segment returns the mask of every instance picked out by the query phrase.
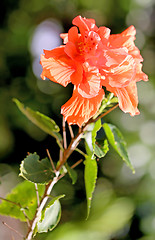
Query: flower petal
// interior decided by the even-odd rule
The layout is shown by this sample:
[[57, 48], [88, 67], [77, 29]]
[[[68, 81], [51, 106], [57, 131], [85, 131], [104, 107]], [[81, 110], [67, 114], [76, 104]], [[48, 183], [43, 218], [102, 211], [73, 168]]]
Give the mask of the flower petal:
[[106, 66], [112, 68], [113, 68], [123, 63], [125, 60], [127, 56], [127, 49], [123, 47], [120, 48], [105, 50], [106, 58]]
[[80, 34], [78, 34], [78, 30], [77, 27], [72, 27], [69, 31], [68, 33], [64, 33], [60, 34], [60, 36], [63, 40], [63, 42], [65, 45], [68, 41], [75, 42], [78, 40], [78, 36], [80, 36]]
[[83, 69], [81, 65], [82, 64], [80, 64], [77, 62], [76, 61], [75, 67], [75, 71], [71, 76], [71, 80], [72, 84], [76, 85], [80, 84], [83, 78]]
[[68, 33], [61, 33], [60, 36], [63, 40], [63, 42], [65, 45], [68, 41]]
[[80, 57], [77, 55], [79, 55], [77, 51], [76, 46], [73, 42], [67, 42], [66, 46], [65, 47], [65, 52], [70, 58], [74, 60], [75, 58]]
[[128, 54], [127, 49], [123, 47], [122, 48], [108, 49], [103, 49], [100, 54], [99, 54], [97, 63], [98, 67], [104, 71], [105, 69], [105, 71], [109, 71], [115, 67], [116, 67], [121, 64], [123, 63], [126, 58]]
[[136, 66], [136, 73], [135, 80], [136, 82], [141, 80], [146, 81], [148, 81], [148, 76], [144, 73], [142, 71], [142, 63], [140, 63], [140, 61], [136, 59], [135, 58]]
[[137, 58], [141, 60], [142, 61], [143, 59], [138, 48], [137, 48], [134, 43], [136, 31], [137, 30], [133, 27], [135, 26], [131, 26], [128, 28], [120, 34], [114, 34], [110, 35], [109, 42], [111, 47], [112, 46], [113, 48], [118, 47], [126, 47], [128, 50], [129, 54], [133, 55], [132, 56]]
[[74, 26], [73, 28], [72, 26], [68, 32], [68, 41], [70, 41], [74, 43], [76, 43], [78, 40], [78, 31], [77, 27]]
[[138, 100], [137, 91], [136, 82], [131, 82], [129, 85], [123, 88], [115, 88], [107, 87], [107, 90], [113, 93], [118, 97], [119, 106], [122, 111], [126, 113], [130, 113], [131, 116], [138, 115], [140, 113], [137, 107], [138, 105]]
[[108, 28], [104, 27], [100, 27], [97, 32], [99, 35], [103, 44], [106, 44], [110, 35], [110, 31], [112, 31]]
[[105, 76], [105, 80], [103, 80], [103, 84], [104, 86], [104, 81], [106, 81], [108, 80], [109, 85], [112, 87], [124, 87], [130, 83], [131, 81], [135, 81], [136, 69], [136, 65], [134, 60], [132, 56], [131, 55], [127, 55], [127, 56], [123, 62], [116, 67], [115, 68], [111, 68], [109, 72], [107, 71], [106, 75], [103, 76]]
[[95, 24], [95, 20], [93, 19], [89, 19], [83, 18], [80, 16], [78, 16], [74, 18], [72, 22], [72, 23], [78, 27], [79, 27], [81, 34], [84, 34], [86, 30], [87, 31], [91, 31], [92, 30], [97, 31], [98, 28], [97, 27]]
[[64, 86], [67, 86], [68, 83], [71, 82], [70, 77], [75, 71], [74, 64], [74, 62], [66, 55], [64, 51], [64, 47], [60, 47], [49, 51], [44, 51], [45, 55], [43, 55], [42, 53], [40, 62], [43, 68], [43, 71], [41, 75], [41, 76], [44, 81], [46, 77], [53, 81], [58, 83]]
[[134, 26], [130, 26], [130, 27], [126, 29], [126, 30], [119, 34], [114, 34], [110, 35], [109, 42], [110, 40], [110, 45], [114, 47], [118, 47], [123, 46], [127, 47], [129, 49], [133, 48], [133, 46], [135, 46], [133, 42], [135, 39], [136, 30], [135, 30]]
[[102, 100], [104, 96], [104, 92], [102, 88], [99, 93], [96, 97], [90, 98], [84, 98], [80, 95], [76, 89], [75, 89], [72, 96], [61, 108], [61, 113], [70, 125], [73, 124], [77, 124], [80, 128], [84, 122], [85, 124], [89, 119], [95, 115], [99, 108]]
[[136, 34], [136, 30], [134, 26], [132, 24], [131, 26], [127, 28], [127, 29], [122, 32], [122, 35], [125, 36], [133, 36], [133, 38]]
[[83, 78], [82, 82], [78, 85], [77, 89], [80, 95], [85, 98], [91, 98], [96, 96], [99, 92], [101, 88], [101, 80], [97, 70], [96, 69], [92, 69], [87, 72], [87, 71], [83, 73]]
[[141, 67], [142, 69], [142, 65], [141, 63], [143, 60], [142, 55], [141, 57], [139, 49], [135, 46], [134, 42], [135, 38], [136, 30], [134, 27], [135, 26], [131, 26], [128, 28], [120, 34], [112, 35], [110, 36], [109, 41], [110, 46], [115, 48], [116, 47], [124, 46], [125, 47], [128, 49], [128, 54], [130, 54], [133, 58], [135, 62], [135, 66], [136, 70], [135, 79], [133, 80], [138, 81], [142, 80], [146, 81], [148, 80], [148, 76], [142, 72]]

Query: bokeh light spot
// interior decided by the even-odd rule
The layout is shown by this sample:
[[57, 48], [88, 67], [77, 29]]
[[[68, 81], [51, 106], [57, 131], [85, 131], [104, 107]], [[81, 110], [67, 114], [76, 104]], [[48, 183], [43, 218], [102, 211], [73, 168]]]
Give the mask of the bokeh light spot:
[[43, 53], [43, 49], [51, 50], [52, 49], [58, 46], [62, 43], [60, 36], [60, 34], [63, 30], [63, 29], [60, 23], [53, 19], [48, 19], [39, 24], [36, 28], [32, 37], [32, 39], [30, 45], [30, 49], [31, 53], [34, 57], [39, 56], [40, 56], [41, 53]]
[[148, 121], [141, 126], [140, 133], [140, 137], [141, 139], [145, 144], [152, 145], [152, 146], [155, 145], [155, 121], [149, 120], [151, 121]]
[[43, 49], [50, 50], [62, 44], [62, 41], [59, 34], [63, 32], [63, 29], [60, 23], [54, 19], [48, 19], [39, 24], [36, 28], [31, 39], [30, 44], [30, 51], [33, 57], [33, 60], [32, 67], [34, 75], [38, 78], [40, 78], [40, 75], [42, 71], [42, 68], [39, 62], [40, 62], [40, 56], [43, 52]]

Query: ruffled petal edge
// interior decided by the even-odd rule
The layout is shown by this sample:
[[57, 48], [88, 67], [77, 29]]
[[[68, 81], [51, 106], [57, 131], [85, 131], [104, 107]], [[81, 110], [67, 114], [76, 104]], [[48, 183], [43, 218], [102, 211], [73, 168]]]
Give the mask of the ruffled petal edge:
[[80, 127], [85, 123], [92, 117], [96, 114], [99, 108], [101, 103], [104, 96], [104, 91], [102, 88], [99, 93], [96, 97], [90, 98], [84, 98], [78, 93], [77, 89], [75, 89], [72, 96], [61, 108], [61, 113], [64, 117], [66, 121], [67, 121], [69, 125], [76, 124]]

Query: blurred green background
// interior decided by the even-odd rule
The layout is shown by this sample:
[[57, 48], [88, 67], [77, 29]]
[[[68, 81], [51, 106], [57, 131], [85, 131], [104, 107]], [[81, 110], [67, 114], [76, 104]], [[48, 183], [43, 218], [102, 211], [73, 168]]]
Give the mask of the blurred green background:
[[[118, 109], [106, 117], [106, 121], [118, 125], [126, 140], [130, 158], [136, 170], [135, 175], [125, 166], [111, 149], [107, 156], [99, 162], [99, 171], [96, 191], [95, 192], [90, 220], [85, 221], [86, 209], [85, 192], [83, 178], [83, 165], [77, 168], [79, 179], [73, 187], [70, 180], [66, 177], [57, 184], [55, 188], [56, 195], [65, 191], [66, 197], [62, 201], [62, 218], [58, 228], [51, 233], [39, 235], [36, 239], [53, 239], [70, 240], [74, 239], [119, 240], [155, 240], [155, 234], [155, 109], [155, 4], [154, 0], [53, 0], [2, 0], [0, 11], [0, 170], [1, 176], [0, 195], [4, 197], [12, 187], [22, 180], [18, 177], [19, 165], [28, 152], [36, 152], [43, 158], [46, 154], [46, 148], [50, 150], [53, 159], [57, 160], [58, 156], [55, 141], [29, 122], [19, 111], [12, 101], [13, 97], [17, 98], [26, 105], [51, 117], [61, 126], [60, 107], [71, 97], [72, 86], [65, 88], [49, 81], [40, 80], [41, 67], [39, 63], [39, 57], [43, 49], [51, 49], [62, 44], [59, 34], [67, 31], [72, 25], [72, 19], [78, 15], [96, 20], [97, 26], [105, 26], [110, 28], [113, 33], [119, 33], [132, 24], [137, 28], [136, 43], [144, 59], [143, 71], [149, 76], [149, 82], [138, 82], [139, 107], [141, 114], [135, 117], [131, 117]], [[20, 238], [0, 223], [1, 239], [10, 240], [12, 235], [16, 239]], [[21, 231], [26, 231], [24, 224], [2, 217], [8, 223]], [[72, 162], [81, 157], [76, 154]]]

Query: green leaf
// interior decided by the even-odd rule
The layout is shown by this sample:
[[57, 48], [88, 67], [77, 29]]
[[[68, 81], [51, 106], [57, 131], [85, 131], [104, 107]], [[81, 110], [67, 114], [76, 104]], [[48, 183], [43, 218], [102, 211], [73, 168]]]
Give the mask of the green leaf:
[[105, 156], [109, 150], [108, 143], [107, 139], [103, 140], [98, 139], [96, 143], [95, 144], [95, 148], [94, 153], [97, 157], [101, 158]]
[[21, 112], [31, 121], [37, 126], [45, 132], [50, 135], [56, 138], [58, 140], [56, 141], [61, 141], [62, 138], [60, 134], [58, 133], [60, 130], [58, 126], [55, 122], [55, 121], [50, 118], [47, 116], [37, 111], [35, 111], [28, 107], [26, 107], [18, 100], [14, 98], [13, 100], [16, 104]]
[[32, 182], [36, 183], [43, 184], [47, 183], [52, 179], [53, 173], [52, 167], [48, 159], [47, 158], [40, 160], [39, 161], [39, 156], [35, 153], [33, 154], [29, 154], [22, 162], [20, 166], [20, 176], [21, 176], [25, 179]]
[[85, 165], [85, 170], [84, 174], [85, 184], [86, 191], [87, 205], [87, 218], [89, 217], [90, 209], [91, 205], [92, 195], [94, 191], [97, 177], [97, 164], [95, 158], [91, 158], [89, 155], [87, 158], [86, 156]]
[[92, 131], [92, 141], [93, 153], [94, 155], [95, 145], [97, 132], [100, 130], [101, 126], [101, 120], [100, 118], [97, 122], [96, 120], [94, 127]]
[[115, 98], [113, 93], [110, 93], [107, 95], [108, 96], [103, 99], [99, 110], [95, 116], [94, 119], [99, 115], [102, 113], [106, 112], [108, 109], [109, 108], [113, 107], [115, 103], [118, 103], [118, 99], [116, 96]]
[[[26, 221], [26, 219], [23, 213], [23, 209], [22, 211], [23, 208], [25, 212], [28, 218], [28, 219], [32, 220], [34, 216], [37, 206], [37, 199], [36, 194], [35, 187], [33, 183], [26, 181], [24, 181], [18, 185], [4, 198], [12, 202], [8, 202], [4, 200], [2, 200], [2, 202], [0, 205], [0, 214], [8, 216], [19, 219], [22, 221]], [[42, 185], [38, 185], [38, 190], [40, 198], [43, 195], [45, 187]]]
[[37, 227], [36, 232], [40, 233], [45, 232], [52, 231], [57, 225], [60, 220], [61, 216], [61, 206], [59, 200], [61, 198], [65, 196], [63, 194], [52, 199], [43, 211], [37, 224]]
[[84, 136], [85, 140], [85, 143], [87, 155], [91, 156], [93, 157], [95, 149], [95, 144], [97, 132], [99, 131], [102, 125], [101, 126], [101, 121], [100, 119], [94, 123], [90, 124], [88, 129], [87, 130], [87, 131]]
[[90, 147], [87, 142], [87, 138], [85, 138], [85, 147], [87, 155], [92, 156], [92, 150], [91, 152]]
[[[63, 164], [60, 170], [59, 169], [60, 175], [63, 174], [65, 175], [67, 172], [66, 166], [64, 165]], [[59, 164], [59, 160], [57, 163], [57, 167]]]
[[77, 180], [77, 172], [73, 169], [66, 163], [65, 165], [68, 173], [72, 181], [72, 184], [75, 184]]
[[126, 147], [126, 143], [121, 133], [117, 127], [111, 124], [104, 123], [103, 126], [104, 130], [109, 141], [109, 142], [114, 149], [126, 163], [130, 168], [133, 172], [134, 174], [135, 172], [135, 171], [129, 159]]

